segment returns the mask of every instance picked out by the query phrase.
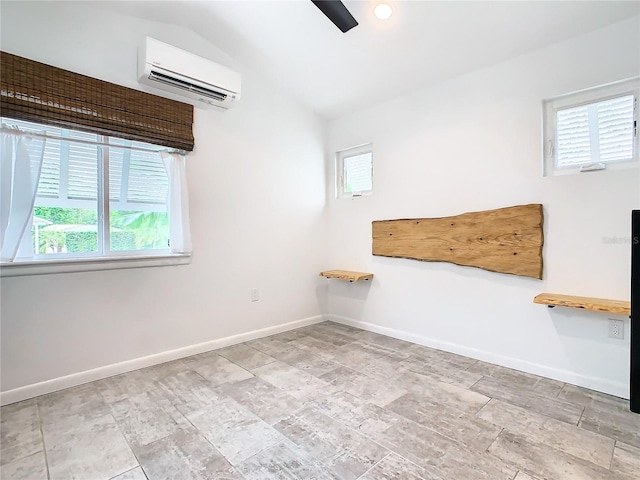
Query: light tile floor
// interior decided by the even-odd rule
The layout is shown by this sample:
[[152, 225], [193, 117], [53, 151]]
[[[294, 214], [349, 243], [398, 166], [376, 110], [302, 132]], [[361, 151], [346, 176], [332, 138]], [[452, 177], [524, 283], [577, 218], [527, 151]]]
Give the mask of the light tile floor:
[[575, 479], [638, 480], [640, 476], [640, 415], [629, 413], [627, 401], [558, 382], [330, 322], [324, 323], [129, 373], [3, 407], [1, 411], [0, 478], [20, 480], [142, 480], [187, 479], [430, 480], [562, 480]]

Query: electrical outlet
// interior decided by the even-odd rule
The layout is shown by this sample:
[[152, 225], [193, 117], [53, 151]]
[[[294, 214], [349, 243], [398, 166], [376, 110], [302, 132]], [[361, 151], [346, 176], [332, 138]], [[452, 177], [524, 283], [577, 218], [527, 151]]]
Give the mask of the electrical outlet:
[[610, 319], [609, 320], [608, 336], [611, 338], [620, 339], [624, 339], [624, 323], [622, 320]]
[[251, 289], [251, 300], [252, 302], [256, 302], [259, 301], [259, 291], [256, 287], [255, 289]]

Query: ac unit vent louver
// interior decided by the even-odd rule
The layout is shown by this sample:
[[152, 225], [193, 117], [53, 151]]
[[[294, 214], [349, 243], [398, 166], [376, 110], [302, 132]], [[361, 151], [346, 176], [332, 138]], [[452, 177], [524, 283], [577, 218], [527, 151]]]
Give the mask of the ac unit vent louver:
[[148, 78], [152, 80], [196, 93], [219, 101], [224, 101], [227, 96], [226, 94], [211, 90], [170, 76], [153, 70], [150, 73]]

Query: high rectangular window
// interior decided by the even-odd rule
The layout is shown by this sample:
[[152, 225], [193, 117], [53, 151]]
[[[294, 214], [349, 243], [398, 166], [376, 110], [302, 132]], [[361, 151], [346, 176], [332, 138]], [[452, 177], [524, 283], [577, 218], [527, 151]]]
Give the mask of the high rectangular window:
[[373, 155], [372, 144], [362, 146], [340, 151], [336, 153], [336, 168], [337, 176], [336, 181], [338, 197], [354, 197], [371, 194], [373, 190]]
[[545, 154], [544, 165], [545, 175], [601, 170], [632, 165], [638, 158], [637, 122], [638, 118], [638, 79], [596, 88], [544, 101], [544, 150]]

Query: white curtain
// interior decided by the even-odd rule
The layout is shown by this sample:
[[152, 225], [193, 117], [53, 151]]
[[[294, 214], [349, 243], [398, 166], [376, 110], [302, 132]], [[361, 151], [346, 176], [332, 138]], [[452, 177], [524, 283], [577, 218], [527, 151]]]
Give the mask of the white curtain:
[[31, 230], [30, 226], [43, 160], [45, 139], [37, 137], [30, 136], [10, 127], [2, 126], [0, 153], [0, 260], [4, 262], [14, 261], [23, 236], [30, 235]]
[[170, 230], [170, 248], [172, 253], [191, 253], [192, 249], [190, 229], [189, 208], [187, 180], [186, 173], [186, 161], [185, 156], [177, 153], [162, 152], [161, 155], [169, 178], [168, 201], [168, 211]]

